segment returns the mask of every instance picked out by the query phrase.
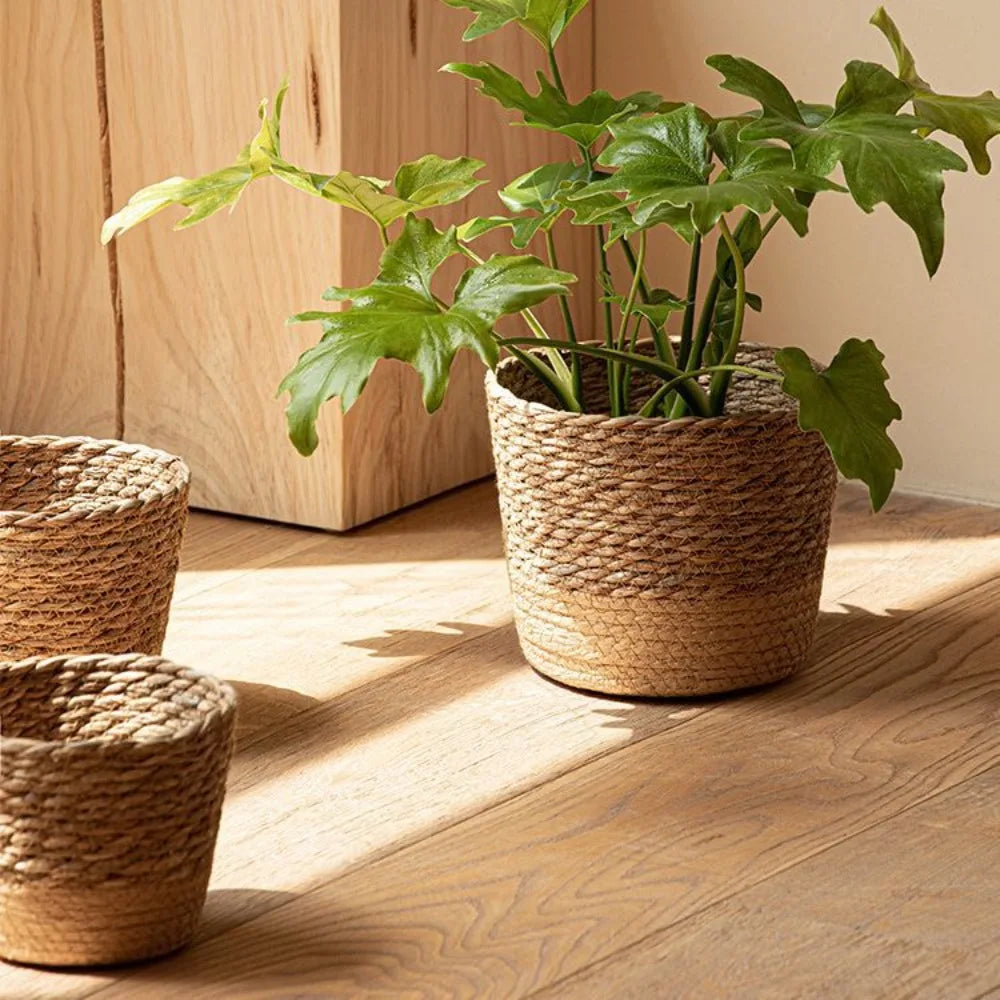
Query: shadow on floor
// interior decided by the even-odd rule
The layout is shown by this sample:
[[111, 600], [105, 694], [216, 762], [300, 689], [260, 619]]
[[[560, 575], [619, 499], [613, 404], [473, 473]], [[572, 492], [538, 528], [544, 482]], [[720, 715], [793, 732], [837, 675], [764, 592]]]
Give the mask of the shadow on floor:
[[321, 703], [318, 699], [293, 690], [269, 685], [240, 681], [228, 681], [236, 692], [238, 700], [236, 731], [236, 742], [237, 750], [252, 742], [263, 733], [279, 731], [288, 720], [299, 716], [305, 711]]

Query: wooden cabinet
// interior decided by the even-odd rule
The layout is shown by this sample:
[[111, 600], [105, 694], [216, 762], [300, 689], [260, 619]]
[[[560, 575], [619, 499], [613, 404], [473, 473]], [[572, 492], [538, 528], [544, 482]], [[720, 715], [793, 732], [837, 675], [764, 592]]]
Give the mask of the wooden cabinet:
[[[288, 443], [275, 387], [317, 330], [283, 325], [288, 314], [318, 305], [325, 286], [365, 284], [374, 274], [379, 247], [366, 221], [276, 183], [254, 184], [232, 214], [176, 234], [166, 213], [119, 240], [116, 265], [121, 301], [117, 356], [114, 300], [97, 236], [107, 182], [117, 208], [136, 188], [173, 174], [196, 175], [229, 162], [256, 128], [255, 103], [290, 75], [282, 138], [288, 159], [327, 173], [340, 168], [390, 177], [399, 162], [427, 153], [476, 155], [488, 161], [487, 175], [500, 186], [533, 164], [567, 157], [568, 146], [533, 130], [507, 128], [505, 113], [456, 76], [435, 72], [447, 60], [489, 59], [514, 70], [540, 65], [538, 46], [512, 29], [467, 46], [460, 37], [469, 15], [434, 0], [220, 0], [207, 7], [202, 0], [95, 0], [94, 16], [104, 35], [103, 76], [94, 51], [90, 0], [2, 4], [4, 60], [5, 107], [14, 106], [18, 155], [25, 161], [1, 166], [3, 218], [14, 234], [0, 247], [5, 326], [0, 425], [6, 430], [111, 434], [120, 420], [125, 436], [183, 454], [194, 470], [194, 504], [207, 509], [343, 530], [491, 472], [480, 363], [460, 357], [447, 402], [432, 418], [422, 411], [416, 374], [394, 361], [380, 364], [364, 397], [345, 417], [331, 404], [320, 417], [320, 451], [303, 460]], [[592, 21], [588, 14], [574, 24], [564, 59], [570, 82], [581, 93], [593, 82]], [[567, 227], [559, 233], [565, 265], [588, 281], [591, 248]], [[98, 96], [106, 102], [109, 129], [103, 165]], [[477, 192], [472, 211], [495, 211], [489, 192]], [[439, 223], [461, 218], [469, 204], [437, 212]], [[116, 406], [116, 373], [120, 366], [123, 397]]]

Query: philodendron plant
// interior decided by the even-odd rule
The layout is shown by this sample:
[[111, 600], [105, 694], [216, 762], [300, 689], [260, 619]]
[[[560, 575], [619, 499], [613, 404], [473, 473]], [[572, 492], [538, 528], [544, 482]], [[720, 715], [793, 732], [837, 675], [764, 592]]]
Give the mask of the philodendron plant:
[[[323, 297], [351, 307], [300, 313], [291, 322], [320, 322], [324, 335], [283, 380], [291, 441], [306, 456], [318, 446], [315, 423], [320, 405], [336, 396], [345, 410], [358, 398], [379, 358], [397, 358], [418, 370], [428, 411], [441, 405], [456, 351], [469, 348], [493, 368], [504, 349], [530, 368], [567, 412], [599, 409], [670, 419], [723, 415], [733, 373], [774, 380], [797, 402], [800, 426], [820, 431], [843, 475], [865, 482], [876, 510], [887, 500], [902, 460], [886, 429], [901, 413], [885, 386], [884, 356], [871, 340], [847, 339], [825, 371], [816, 371], [803, 350], [792, 346], [776, 353], [777, 370], [737, 364], [746, 309], [761, 309], [761, 300], [747, 289], [747, 270], [771, 230], [784, 223], [805, 237], [810, 204], [818, 193], [848, 194], [867, 213], [883, 202], [914, 232], [930, 276], [942, 258], [944, 172], [967, 169], [962, 156], [930, 136], [942, 132], [959, 138], [980, 174], [991, 169], [986, 143], [1000, 132], [1000, 102], [992, 92], [967, 98], [939, 93], [918, 74], [913, 57], [884, 8], [872, 17], [895, 53], [896, 72], [874, 62], [851, 61], [833, 105], [797, 101], [777, 77], [748, 59], [716, 54], [707, 63], [723, 75], [722, 87], [751, 99], [755, 106], [740, 115], [717, 118], [690, 103], [673, 103], [645, 90], [619, 99], [600, 89], [575, 103], [563, 83], [556, 51], [560, 36], [589, 0], [442, 0], [475, 13], [466, 40], [513, 25], [528, 32], [545, 52], [548, 69], [530, 86], [493, 64], [451, 63], [443, 69], [467, 77], [526, 125], [565, 136], [567, 159], [539, 166], [499, 190], [505, 212], [441, 231], [421, 213], [463, 199], [479, 185], [480, 160], [429, 155], [401, 166], [391, 181], [343, 171], [328, 176], [294, 166], [281, 156], [279, 129], [285, 85], [279, 90], [270, 113], [262, 101], [259, 132], [232, 165], [197, 179], [173, 178], [139, 191], [102, 229], [105, 242], [173, 203], [190, 209], [177, 228], [191, 226], [237, 201], [248, 183], [267, 175], [371, 219], [385, 245], [376, 277], [365, 288], [330, 288]], [[566, 299], [575, 277], [559, 267], [553, 225], [564, 213], [593, 230], [599, 278], [593, 290], [603, 331], [576, 330]], [[647, 235], [659, 226], [670, 230], [690, 247], [690, 265], [683, 295], [652, 286], [647, 274]], [[545, 259], [521, 252], [482, 259], [473, 248], [480, 235], [508, 228], [513, 249], [543, 248]], [[584, 396], [580, 357], [587, 354], [606, 363], [608, 386], [600, 401]], [[460, 254], [470, 264], [445, 300], [431, 286], [442, 263]], [[544, 328], [531, 308], [553, 295], [561, 299], [559, 336]], [[629, 390], [635, 370], [659, 378], [659, 388], [636, 408]], [[525, 336], [502, 336], [494, 326], [507, 314], [521, 314], [526, 324]], [[625, 281], [615, 284], [611, 262], [618, 253], [627, 265]], [[656, 354], [636, 350], [644, 330], [652, 340]], [[711, 267], [704, 261], [712, 234], [718, 235]]]

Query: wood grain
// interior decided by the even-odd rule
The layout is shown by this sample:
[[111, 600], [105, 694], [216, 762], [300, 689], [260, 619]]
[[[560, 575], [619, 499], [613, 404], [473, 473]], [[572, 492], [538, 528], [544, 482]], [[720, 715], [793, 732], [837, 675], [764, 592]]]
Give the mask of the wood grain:
[[[910, 618], [876, 638], [849, 645], [794, 683], [717, 707], [567, 772], [555, 780], [317, 889], [99, 996], [124, 996], [137, 987], [208, 998], [238, 988], [243, 996], [266, 996], [277, 987], [309, 995], [521, 996], [551, 984], [823, 852], [992, 767], [1000, 760], [997, 608], [1000, 583], [993, 582]], [[248, 957], [233, 969], [232, 954]], [[566, 995], [593, 996], [585, 987]], [[631, 725], [631, 711], [618, 724]]]
[[[333, 407], [326, 408], [319, 425], [326, 446], [311, 462], [303, 462], [288, 443], [274, 389], [314, 332], [284, 328], [285, 317], [317, 300], [319, 291], [339, 277], [340, 216], [336, 211], [280, 184], [259, 183], [235, 210], [189, 232], [169, 232], [175, 219], [162, 216], [122, 238], [118, 255], [126, 313], [126, 434], [183, 455], [193, 468], [195, 505], [295, 522], [337, 527], [345, 499], [339, 458], [340, 418]], [[295, 81], [285, 107], [283, 137], [287, 156], [311, 166], [336, 166], [343, 154], [335, 110], [338, 91], [339, 4], [303, 3], [298, 17], [264, 2], [217, 4], [209, 17], [199, 0], [170, 0], [153, 4], [105, 0], [106, 59], [117, 201], [147, 183], [178, 173], [191, 177], [230, 162], [256, 129], [255, 101], [273, 92], [285, 72]], [[314, 105], [332, 116], [328, 127], [316, 133]]]
[[103, 215], [98, 109], [90, 0], [0, 4], [0, 95], [3, 101], [8, 148], [0, 163], [0, 298], [2, 330], [0, 352], [0, 428], [7, 433], [90, 434], [107, 438], [115, 433], [115, 329], [105, 253], [97, 240]]
[[167, 649], [172, 656], [235, 680], [243, 699], [240, 741], [205, 920], [192, 951], [146, 969], [58, 977], [5, 968], [0, 974], [0, 995], [26, 997], [153, 996], [521, 995], [572, 977], [737, 896], [897, 816], [989, 767], [1000, 754], [995, 735], [1000, 512], [899, 496], [881, 518], [870, 517], [859, 491], [844, 491], [835, 522], [816, 665], [793, 683], [735, 699], [669, 702], [599, 699], [549, 684], [524, 668], [512, 631], [493, 490], [484, 483], [349, 535], [331, 536], [198, 514], [192, 522]]
[[1000, 889], [1000, 813], [997, 809], [1000, 772], [994, 767], [754, 887], [619, 952], [598, 965], [540, 994], [548, 998], [613, 995], [623, 1000], [651, 996], [666, 982], [677, 998], [737, 995], [761, 997], [816, 996], [878, 996], [887, 998], [944, 995], [972, 1000], [983, 995], [984, 986], [1000, 983], [1000, 931], [994, 918], [995, 900]]
[[[435, 0], [390, 0], [373, 4], [346, 3], [341, 5], [341, 104], [345, 167], [390, 178], [398, 165], [430, 151], [449, 157], [468, 153], [470, 108], [468, 89], [460, 79], [437, 71], [459, 51], [464, 14]], [[481, 363], [465, 351], [456, 361], [447, 399], [436, 415], [428, 416], [421, 403], [417, 373], [398, 362], [381, 363], [361, 400], [344, 421], [341, 456], [345, 485], [345, 524], [362, 523], [493, 471]], [[374, 277], [379, 251], [378, 237], [365, 218], [345, 214], [341, 236], [341, 283], [348, 286], [364, 285]], [[461, 221], [470, 213], [466, 203], [435, 212], [438, 225]], [[460, 272], [453, 266], [444, 272], [454, 281]]]

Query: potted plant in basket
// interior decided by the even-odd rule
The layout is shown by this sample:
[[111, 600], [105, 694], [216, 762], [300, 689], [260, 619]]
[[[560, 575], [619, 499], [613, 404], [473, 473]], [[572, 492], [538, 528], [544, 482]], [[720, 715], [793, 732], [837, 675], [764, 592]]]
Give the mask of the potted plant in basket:
[[[281, 156], [279, 131], [284, 85], [235, 164], [195, 180], [173, 178], [143, 190], [104, 225], [105, 242], [172, 203], [191, 209], [179, 226], [189, 226], [236, 202], [249, 182], [266, 175], [371, 218], [385, 244], [377, 274], [366, 288], [330, 288], [323, 297], [351, 307], [301, 313], [291, 321], [322, 323], [323, 337], [282, 381], [292, 442], [306, 456], [316, 448], [315, 418], [322, 403], [336, 396], [345, 410], [358, 398], [378, 360], [395, 357], [418, 370], [429, 411], [441, 404], [455, 352], [472, 349], [487, 366], [488, 395], [517, 627], [526, 657], [542, 672], [571, 684], [611, 692], [666, 695], [728, 690], [779, 679], [803, 664], [813, 637], [837, 471], [866, 483], [875, 510], [885, 504], [902, 461], [886, 430], [902, 414], [887, 390], [883, 355], [871, 340], [848, 339], [824, 369], [793, 346], [778, 351], [742, 341], [745, 311], [762, 307], [747, 285], [747, 271], [773, 227], [786, 224], [805, 237], [810, 203], [819, 192], [850, 196], [866, 213], [883, 202], [914, 232], [930, 275], [942, 259], [944, 173], [967, 168], [964, 158], [931, 136], [943, 132], [961, 139], [980, 174], [991, 168], [985, 144], [1000, 131], [1000, 101], [991, 93], [967, 98], [938, 93], [918, 75], [912, 56], [884, 9], [872, 18], [894, 49], [897, 69], [854, 60], [832, 105], [798, 102], [779, 79], [751, 61], [722, 54], [709, 59], [726, 88], [751, 99], [745, 114], [718, 118], [695, 106], [643, 91], [620, 99], [598, 90], [575, 103], [563, 85], [556, 52], [558, 39], [588, 0], [443, 0], [475, 12], [467, 40], [512, 25], [527, 31], [544, 50], [549, 68], [528, 86], [493, 64], [448, 64], [527, 125], [566, 136], [567, 158], [532, 170], [499, 191], [506, 212], [440, 231], [422, 212], [463, 199], [479, 184], [480, 161], [427, 156], [401, 166], [391, 182], [345, 171], [325, 176], [294, 166]], [[593, 230], [597, 270], [598, 330], [576, 329], [565, 301], [575, 277], [559, 267], [553, 225], [564, 213]], [[664, 226], [690, 247], [690, 267], [682, 292], [652, 287], [647, 272], [649, 232]], [[474, 249], [478, 236], [506, 227], [515, 253], [482, 258]], [[433, 282], [440, 265], [460, 255], [470, 264], [449, 296]], [[561, 299], [562, 330], [545, 329], [531, 308], [553, 295]], [[509, 313], [524, 317], [524, 336], [503, 336], [495, 323]], [[627, 265], [625, 281], [614, 280], [612, 262], [617, 255]], [[529, 245], [543, 247], [545, 260], [524, 252]]]

